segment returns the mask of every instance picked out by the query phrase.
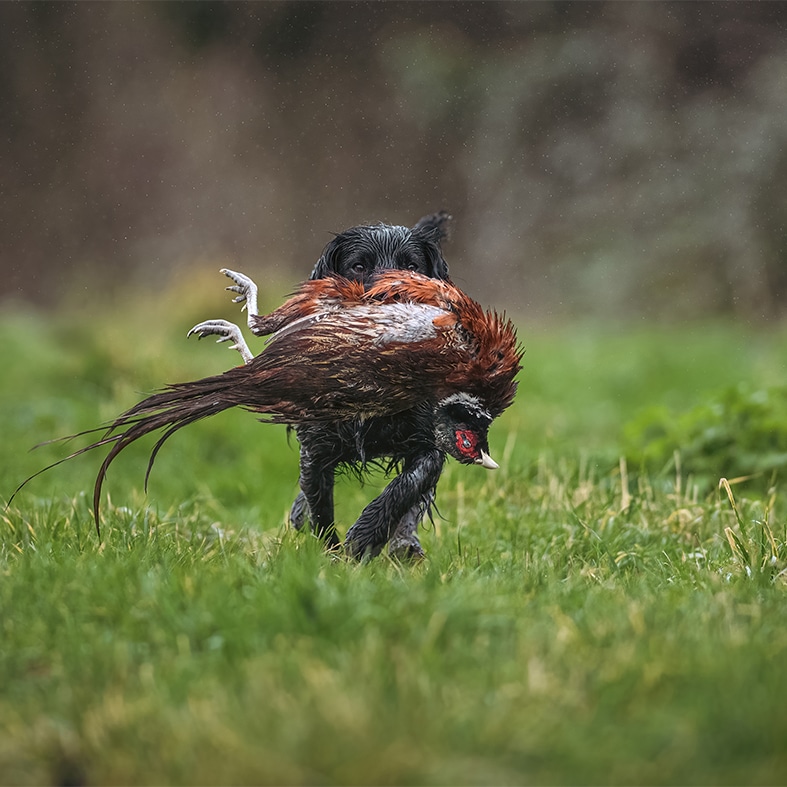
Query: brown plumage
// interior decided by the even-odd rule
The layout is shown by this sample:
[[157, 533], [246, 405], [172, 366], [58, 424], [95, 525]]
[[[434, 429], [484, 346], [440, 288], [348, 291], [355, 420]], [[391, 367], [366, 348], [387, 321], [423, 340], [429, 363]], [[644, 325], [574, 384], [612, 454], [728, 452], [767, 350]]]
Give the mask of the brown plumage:
[[487, 312], [452, 284], [408, 272], [394, 271], [379, 273], [367, 290], [362, 283], [338, 278], [309, 281], [277, 311], [256, 319], [256, 332], [273, 335], [265, 349], [244, 370], [259, 386], [246, 407], [269, 414], [272, 420], [289, 423], [391, 414], [411, 407], [422, 401], [435, 401], [461, 391], [482, 397], [494, 418], [511, 403], [515, 390], [513, 380], [521, 360], [512, 323], [493, 312]]
[[[487, 432], [490, 424], [513, 400], [522, 353], [511, 321], [483, 308], [451, 284], [406, 271], [389, 271], [377, 275], [369, 287], [340, 278], [307, 281], [279, 310], [257, 318], [257, 331], [272, 334], [264, 350], [249, 363], [216, 376], [169, 386], [118, 416], [102, 439], [71, 456], [104, 445], [112, 446], [98, 473], [93, 495], [97, 527], [102, 484], [110, 464], [125, 447], [148, 433], [165, 430], [151, 452], [147, 474], [164, 442], [181, 427], [235, 406], [254, 411], [266, 421], [299, 425], [307, 436], [305, 450], [319, 451], [319, 446], [308, 446], [308, 425], [329, 422], [347, 423], [357, 430], [367, 418], [390, 419], [390, 428], [382, 427], [373, 444], [358, 451], [363, 460], [385, 457], [404, 470], [366, 510], [348, 535], [348, 545], [353, 555], [374, 554], [388, 540], [392, 525], [435, 486], [446, 453], [463, 462], [495, 467], [488, 454]], [[332, 495], [326, 502], [325, 490], [303, 490], [320, 534], [333, 533]]]

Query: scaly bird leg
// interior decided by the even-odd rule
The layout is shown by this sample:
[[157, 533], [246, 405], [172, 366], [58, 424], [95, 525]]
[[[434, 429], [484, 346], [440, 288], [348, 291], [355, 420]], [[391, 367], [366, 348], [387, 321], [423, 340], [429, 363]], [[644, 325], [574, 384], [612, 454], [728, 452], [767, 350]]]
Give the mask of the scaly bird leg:
[[232, 301], [238, 303], [243, 303], [242, 310], [247, 309], [247, 321], [249, 328], [254, 329], [255, 325], [254, 321], [258, 314], [258, 305], [257, 301], [258, 291], [257, 285], [248, 277], [241, 273], [224, 268], [219, 271], [235, 282], [235, 284], [226, 288], [227, 291], [234, 292], [238, 294]]
[[220, 337], [217, 341], [217, 343], [232, 341], [233, 343], [230, 348], [238, 351], [246, 364], [250, 363], [254, 357], [249, 348], [238, 326], [225, 320], [219, 319], [205, 321], [194, 326], [187, 334], [187, 338], [195, 334], [201, 339], [210, 335], [216, 335]]

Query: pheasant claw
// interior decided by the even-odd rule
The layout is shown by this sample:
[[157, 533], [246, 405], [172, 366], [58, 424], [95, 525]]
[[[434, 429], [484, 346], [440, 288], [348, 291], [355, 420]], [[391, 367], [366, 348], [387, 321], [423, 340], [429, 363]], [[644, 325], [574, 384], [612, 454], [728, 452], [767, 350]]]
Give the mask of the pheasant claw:
[[237, 293], [237, 296], [233, 300], [234, 303], [243, 303], [242, 309], [247, 310], [249, 328], [253, 328], [253, 320], [258, 314], [258, 305], [257, 301], [258, 291], [257, 285], [248, 277], [241, 273], [229, 269], [223, 268], [219, 271], [236, 283], [226, 288], [227, 291]]
[[230, 348], [238, 351], [246, 364], [250, 363], [254, 356], [251, 352], [238, 326], [225, 320], [219, 319], [208, 320], [198, 324], [189, 330], [187, 338], [193, 335], [197, 335], [199, 339], [212, 335], [218, 336], [217, 343], [222, 343], [228, 341], [232, 341]]

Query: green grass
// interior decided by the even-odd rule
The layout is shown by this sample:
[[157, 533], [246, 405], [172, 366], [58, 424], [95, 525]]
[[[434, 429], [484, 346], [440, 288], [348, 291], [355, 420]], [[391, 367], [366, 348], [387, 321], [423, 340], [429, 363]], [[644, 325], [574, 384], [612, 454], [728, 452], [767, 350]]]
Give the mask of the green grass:
[[[528, 349], [518, 402], [493, 428], [492, 450], [502, 469], [493, 474], [451, 463], [437, 490], [441, 516], [422, 533], [428, 559], [412, 567], [381, 558], [363, 566], [323, 554], [313, 537], [288, 531], [284, 519], [297, 485], [297, 451], [280, 428], [255, 424], [252, 415], [234, 412], [183, 431], [161, 452], [147, 497], [141, 490], [146, 448], [127, 452], [109, 474], [101, 543], [96, 538], [88, 503], [99, 455], [68, 462], [31, 482], [0, 519], [0, 782], [10, 784], [491, 784], [773, 784], [787, 781], [787, 680], [786, 527], [784, 481], [775, 474], [708, 494], [681, 470], [650, 471], [620, 459], [628, 427], [654, 406], [685, 414], [740, 380], [762, 387], [785, 385], [787, 336], [721, 324], [627, 331], [602, 327], [519, 329]], [[218, 371], [236, 361], [224, 348], [184, 341], [185, 329], [204, 316], [232, 315], [211, 300], [166, 294], [93, 315], [91, 325], [63, 314], [43, 323], [28, 313], [7, 311], [0, 322], [1, 414], [0, 470], [7, 496], [24, 477], [66, 454], [68, 446], [52, 445], [28, 452], [32, 444], [100, 424], [162, 383]], [[342, 530], [385, 481], [375, 476], [363, 490], [350, 478], [340, 482], [338, 514]]]

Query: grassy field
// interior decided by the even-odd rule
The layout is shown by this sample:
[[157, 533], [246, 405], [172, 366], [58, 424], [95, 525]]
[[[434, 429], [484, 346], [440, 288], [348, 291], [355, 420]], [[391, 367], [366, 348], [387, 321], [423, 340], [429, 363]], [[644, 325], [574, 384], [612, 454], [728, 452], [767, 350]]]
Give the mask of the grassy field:
[[[102, 542], [97, 539], [87, 504], [100, 455], [85, 456], [56, 468], [27, 485], [0, 520], [0, 784], [784, 784], [787, 780], [787, 619], [785, 478], [779, 469], [718, 489], [717, 480], [730, 474], [722, 454], [704, 456], [704, 472], [718, 478], [702, 484], [679, 459], [641, 467], [630, 429], [654, 406], [681, 418], [741, 381], [763, 393], [787, 384], [787, 334], [731, 325], [686, 325], [666, 329], [590, 326], [546, 329], [521, 325], [527, 352], [518, 401], [493, 428], [492, 447], [500, 472], [449, 465], [437, 492], [441, 516], [421, 534], [428, 558], [415, 566], [380, 558], [363, 566], [323, 554], [313, 537], [286, 529], [286, 512], [296, 489], [297, 451], [281, 428], [256, 424], [249, 413], [229, 413], [179, 433], [160, 454], [147, 497], [142, 491], [146, 445], [117, 461], [108, 478]], [[188, 326], [208, 316], [229, 316], [210, 278], [184, 299], [169, 293], [83, 313], [76, 309], [42, 320], [8, 308], [0, 320], [1, 474], [5, 499], [22, 479], [80, 444], [54, 444], [29, 452], [34, 443], [98, 425], [161, 384], [219, 371], [236, 361], [225, 349], [184, 339]], [[340, 482], [338, 515], [342, 531], [385, 481], [375, 476], [362, 490], [351, 478]]]

